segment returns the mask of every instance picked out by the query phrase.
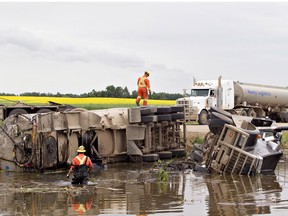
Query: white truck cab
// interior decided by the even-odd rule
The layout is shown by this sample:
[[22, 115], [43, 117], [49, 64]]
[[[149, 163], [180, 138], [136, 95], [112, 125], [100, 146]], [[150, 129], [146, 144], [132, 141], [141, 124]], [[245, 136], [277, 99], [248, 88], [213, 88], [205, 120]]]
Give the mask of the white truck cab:
[[233, 109], [234, 105], [234, 86], [232, 80], [221, 80], [221, 83], [217, 80], [203, 80], [194, 83], [191, 90], [190, 94], [182, 98], [176, 100], [176, 104], [184, 106], [185, 118], [186, 121], [197, 121], [201, 124], [207, 124], [208, 110], [212, 107], [218, 107], [224, 109]]

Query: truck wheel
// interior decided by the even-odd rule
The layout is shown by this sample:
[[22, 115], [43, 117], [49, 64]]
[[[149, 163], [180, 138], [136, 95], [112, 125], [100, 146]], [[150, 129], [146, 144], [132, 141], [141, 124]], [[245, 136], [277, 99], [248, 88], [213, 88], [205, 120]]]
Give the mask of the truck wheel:
[[232, 118], [232, 114], [222, 109], [215, 107], [211, 107], [209, 111], [210, 113], [215, 112], [219, 113], [226, 116], [230, 118]]
[[158, 122], [167, 121], [171, 121], [171, 115], [169, 114], [160, 114], [162, 115], [157, 115], [158, 119]]
[[240, 115], [243, 116], [248, 116], [248, 115], [246, 111], [247, 110], [242, 109], [244, 110], [241, 110]]
[[76, 111], [74, 112], [78, 111], [76, 112], [83, 112], [88, 110], [84, 108], [74, 108], [72, 109], [70, 110], [72, 111]]
[[146, 107], [141, 107], [140, 110], [141, 116], [152, 115], [157, 111], [157, 108], [155, 107], [151, 107], [153, 106], [149, 107], [148, 106]]
[[266, 118], [262, 118], [256, 117], [257, 118], [253, 118], [251, 121], [251, 123], [257, 127], [270, 127], [272, 125], [273, 121], [270, 119]]
[[171, 115], [170, 113], [172, 121], [179, 120], [177, 119], [182, 120], [183, 120], [185, 116], [184, 117], [184, 113], [172, 113]]
[[27, 111], [23, 109], [17, 108], [18, 109], [13, 109], [9, 114], [8, 116], [15, 115], [28, 114], [28, 112]]
[[210, 117], [211, 121], [212, 121], [216, 119], [220, 119], [222, 120], [227, 124], [229, 124], [233, 125], [234, 123], [232, 119], [233, 118], [230, 118], [220, 113], [214, 112], [212, 112], [210, 116], [211, 118]]
[[141, 116], [141, 122], [144, 123], [157, 122], [158, 118], [156, 115], [148, 115], [146, 116]]
[[52, 111], [49, 109], [41, 109], [36, 112], [38, 113], [47, 113]]
[[201, 125], [207, 125], [208, 121], [208, 112], [206, 110], [202, 110], [199, 115], [198, 118], [198, 123]]
[[251, 117], [257, 117], [257, 115], [255, 111], [254, 112], [254, 108], [253, 110], [252, 108], [248, 110], [247, 115]]
[[185, 157], [187, 154], [186, 150], [181, 148], [177, 148], [179, 149], [175, 149], [171, 150], [172, 154], [172, 157]]
[[157, 107], [157, 110], [155, 114], [170, 114], [171, 112], [171, 107], [164, 106], [162, 107]]
[[171, 159], [172, 157], [172, 152], [170, 151], [161, 151], [163, 152], [158, 152], [159, 158], [160, 160], [167, 159]]
[[184, 112], [184, 106], [171, 106], [171, 113]]
[[159, 155], [154, 153], [155, 154], [151, 154], [143, 155], [143, 162], [154, 162], [158, 160], [159, 160]]

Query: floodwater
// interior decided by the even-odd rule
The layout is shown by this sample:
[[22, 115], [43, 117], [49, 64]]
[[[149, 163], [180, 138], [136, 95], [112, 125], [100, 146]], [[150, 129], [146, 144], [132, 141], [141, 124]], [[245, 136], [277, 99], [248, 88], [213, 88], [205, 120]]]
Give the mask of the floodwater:
[[166, 182], [157, 181], [158, 170], [151, 164], [111, 164], [105, 169], [97, 169], [91, 172], [89, 185], [84, 187], [72, 187], [66, 176], [66, 172], [61, 172], [50, 174], [0, 172], [0, 215], [54, 215], [119, 215], [190, 215], [260, 215], [282, 215], [287, 214], [288, 206], [288, 162], [280, 162], [274, 175], [242, 176], [220, 175], [204, 175], [190, 170], [173, 172], [168, 172], [168, 178]]

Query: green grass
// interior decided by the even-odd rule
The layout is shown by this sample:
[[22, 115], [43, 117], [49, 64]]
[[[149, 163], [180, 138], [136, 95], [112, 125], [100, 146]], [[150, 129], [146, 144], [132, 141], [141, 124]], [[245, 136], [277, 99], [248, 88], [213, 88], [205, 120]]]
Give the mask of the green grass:
[[284, 131], [282, 134], [282, 138], [281, 142], [282, 148], [288, 148], [288, 131]]
[[205, 136], [203, 135], [204, 136], [197, 135], [195, 136], [193, 136], [190, 140], [190, 141], [193, 145], [194, 143], [203, 144], [204, 142], [204, 140]]
[[89, 110], [105, 109], [114, 108], [129, 108], [136, 107], [136, 103], [135, 105], [133, 104], [78, 104], [73, 106], [77, 106], [79, 108], [83, 108]]

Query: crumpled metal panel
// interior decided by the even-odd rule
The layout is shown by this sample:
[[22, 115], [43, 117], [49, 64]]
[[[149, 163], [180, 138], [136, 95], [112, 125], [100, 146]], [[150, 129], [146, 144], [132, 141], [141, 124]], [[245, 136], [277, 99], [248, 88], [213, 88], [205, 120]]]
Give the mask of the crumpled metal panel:
[[95, 110], [90, 111], [98, 115], [101, 119], [100, 124], [103, 129], [115, 127], [113, 128], [125, 128], [128, 124], [129, 126], [128, 117], [128, 108], [110, 108], [112, 109], [96, 110]]
[[64, 112], [67, 122], [68, 129], [81, 129], [80, 120], [80, 112], [78, 111], [72, 111], [68, 112]]
[[126, 128], [126, 134], [127, 140], [142, 140], [146, 137], [145, 136], [146, 127], [142, 125], [128, 125]]
[[58, 112], [54, 112], [53, 115], [53, 127], [56, 131], [61, 130], [66, 130], [68, 126], [67, 127], [67, 122], [65, 114], [63, 113]]
[[14, 158], [13, 150], [14, 148], [14, 144], [9, 138], [6, 134], [7, 133], [2, 133], [2, 128], [1, 126], [0, 133], [0, 144], [1, 142], [0, 149], [0, 158], [4, 158], [3, 159], [12, 161]]
[[54, 129], [53, 126], [53, 114], [52, 112], [50, 113], [44, 113], [38, 114], [36, 115], [37, 119], [37, 123], [38, 129], [37, 127], [38, 132], [50, 132]]
[[140, 123], [141, 121], [141, 115], [140, 108], [138, 107], [136, 108], [132, 108], [128, 110], [128, 113], [129, 123]]

